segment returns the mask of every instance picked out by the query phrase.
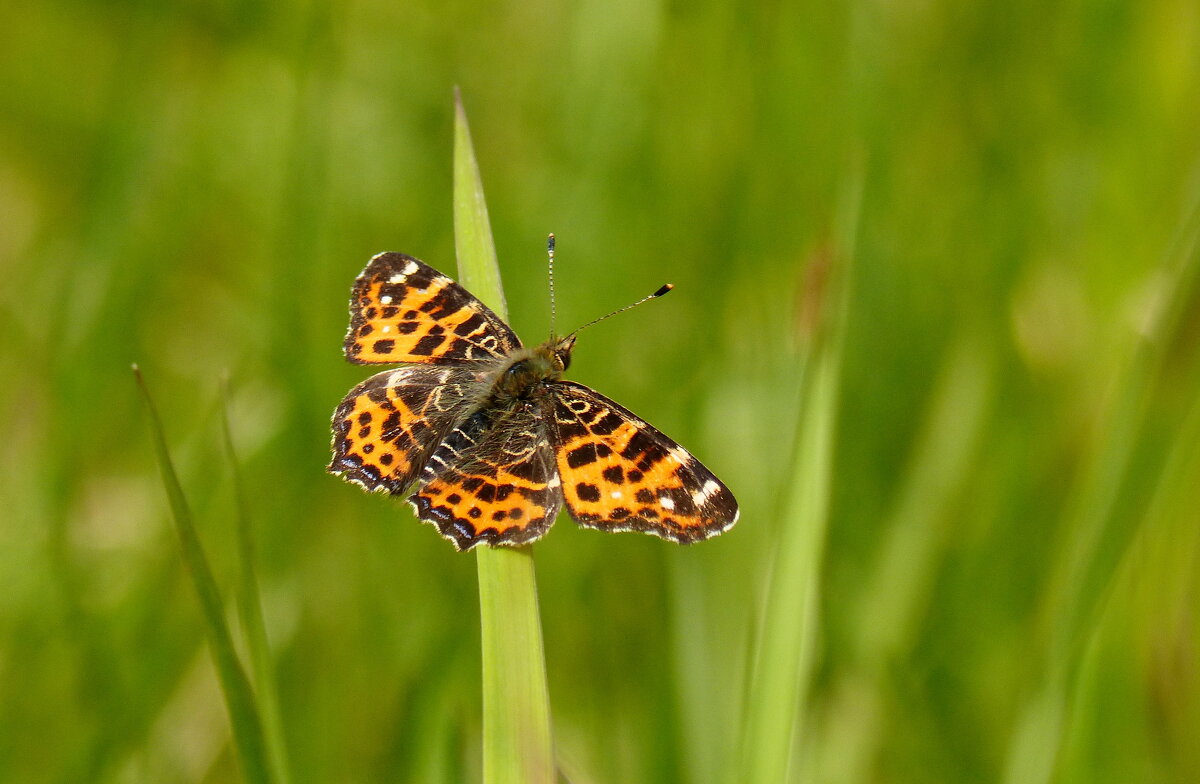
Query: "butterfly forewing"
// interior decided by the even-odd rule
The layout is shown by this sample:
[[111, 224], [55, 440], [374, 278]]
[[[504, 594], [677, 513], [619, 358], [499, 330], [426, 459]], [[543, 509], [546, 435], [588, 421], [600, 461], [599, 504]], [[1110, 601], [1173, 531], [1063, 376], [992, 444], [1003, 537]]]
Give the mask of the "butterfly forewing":
[[351, 321], [344, 345], [346, 359], [357, 364], [474, 362], [492, 360], [505, 355], [521, 345], [512, 330], [485, 305], [453, 280], [415, 258], [399, 253], [383, 253], [374, 257], [354, 284], [350, 306]]
[[570, 382], [552, 383], [557, 464], [567, 508], [578, 524], [607, 531], [637, 530], [682, 543], [703, 540], [726, 530], [736, 522], [739, 510], [731, 492], [716, 476], [678, 444], [619, 405], [587, 387]]

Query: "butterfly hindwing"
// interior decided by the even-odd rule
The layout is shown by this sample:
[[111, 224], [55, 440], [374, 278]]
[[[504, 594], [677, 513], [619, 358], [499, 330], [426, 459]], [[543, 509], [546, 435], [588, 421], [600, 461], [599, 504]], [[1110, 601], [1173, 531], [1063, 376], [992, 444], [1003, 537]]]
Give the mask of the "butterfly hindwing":
[[607, 531], [643, 531], [681, 544], [702, 540], [727, 530], [737, 521], [738, 508], [732, 493], [713, 473], [674, 441], [611, 400], [582, 385], [561, 380], [549, 385], [553, 391], [556, 459], [567, 509], [579, 525]]
[[470, 362], [492, 360], [505, 355], [521, 345], [508, 326], [485, 305], [456, 282], [415, 258], [403, 254], [388, 252], [375, 256], [355, 282], [350, 305], [351, 323], [344, 344], [346, 358], [351, 362], [361, 364]]
[[465, 412], [472, 382], [478, 384], [476, 369], [461, 366], [441, 367], [414, 365], [376, 374], [354, 388], [336, 409], [333, 418], [333, 459], [328, 470], [371, 491], [402, 492], [415, 480], [431, 454]]
[[459, 550], [468, 550], [483, 542], [493, 545], [521, 545], [539, 538], [552, 524], [563, 503], [552, 449], [540, 403], [526, 399], [506, 409], [480, 409], [454, 428], [430, 457], [420, 477], [421, 488], [409, 498], [419, 518], [436, 526]]

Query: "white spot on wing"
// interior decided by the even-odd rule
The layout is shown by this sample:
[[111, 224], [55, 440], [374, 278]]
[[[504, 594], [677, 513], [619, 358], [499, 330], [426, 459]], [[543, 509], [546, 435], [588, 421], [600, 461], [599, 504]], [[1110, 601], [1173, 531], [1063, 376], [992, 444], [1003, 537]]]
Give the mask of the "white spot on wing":
[[675, 504], [673, 500], [668, 496], [664, 494], [660, 496], [660, 503], [662, 507], [668, 510], [674, 510]]
[[693, 494], [693, 501], [698, 505], [702, 505], [715, 493], [720, 489], [718, 483], [712, 480], [708, 480], [700, 490]]
[[559, 487], [561, 484], [560, 478], [556, 475], [551, 477], [546, 486], [551, 489]]
[[615, 490], [610, 493], [611, 499], [620, 499], [623, 497], [623, 493], [619, 490]]
[[390, 305], [394, 299], [389, 295], [385, 295], [380, 298], [381, 304], [386, 305]]
[[393, 274], [388, 280], [389, 283], [396, 284], [402, 283], [406, 280], [407, 274]]
[[693, 459], [689, 453], [677, 444], [668, 451], [674, 459], [681, 463], [685, 464], [690, 463]]
[[389, 325], [384, 325], [381, 329], [382, 334], [383, 333], [387, 333], [391, 331], [391, 326]]
[[418, 266], [415, 262], [410, 260], [406, 265], [402, 271], [404, 276], [410, 275], [414, 273], [418, 270]]

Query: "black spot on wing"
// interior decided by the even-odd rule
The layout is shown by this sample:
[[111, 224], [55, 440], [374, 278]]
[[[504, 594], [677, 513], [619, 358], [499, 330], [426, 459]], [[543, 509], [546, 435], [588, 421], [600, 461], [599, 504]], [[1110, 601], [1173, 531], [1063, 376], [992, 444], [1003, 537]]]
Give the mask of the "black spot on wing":
[[432, 356], [442, 344], [445, 340], [443, 336], [430, 334], [422, 337], [411, 350], [412, 354], [420, 356]]
[[459, 324], [454, 333], [461, 337], [469, 335], [477, 330], [486, 323], [485, 319], [478, 313], [473, 313], [469, 318], [460, 324]]
[[531, 460], [521, 461], [508, 465], [506, 470], [517, 478], [525, 480], [534, 480], [537, 476], [539, 472], [539, 468], [535, 462]]
[[593, 435], [600, 436], [604, 436], [609, 435], [617, 429], [622, 423], [622, 418], [615, 413], [609, 410], [597, 421], [590, 425], [590, 431]]
[[668, 451], [660, 441], [655, 438], [656, 432], [643, 428], [634, 432], [628, 443], [620, 454], [625, 460], [636, 461], [640, 470], [645, 471], [651, 466], [667, 457]]

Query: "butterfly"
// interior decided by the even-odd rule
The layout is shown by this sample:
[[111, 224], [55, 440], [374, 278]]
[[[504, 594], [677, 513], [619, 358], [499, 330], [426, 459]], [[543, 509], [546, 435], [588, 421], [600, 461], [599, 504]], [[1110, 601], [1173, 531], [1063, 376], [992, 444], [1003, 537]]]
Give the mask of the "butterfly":
[[[374, 256], [353, 284], [349, 329], [343, 345], [346, 359], [355, 364], [403, 364], [400, 368], [382, 371], [354, 387], [334, 411], [331, 472], [370, 491], [407, 496], [420, 520], [430, 523], [461, 552], [485, 543], [494, 546], [528, 544], [547, 532], [564, 504], [578, 525], [605, 531], [641, 531], [683, 544], [703, 540], [730, 529], [740, 513], [732, 492], [708, 469], [675, 442], [615, 402], [581, 384], [564, 380], [578, 331], [531, 348], [523, 347], [511, 328], [474, 295], [442, 273], [411, 256], [390, 252]], [[645, 299], [666, 293], [667, 285]]]

